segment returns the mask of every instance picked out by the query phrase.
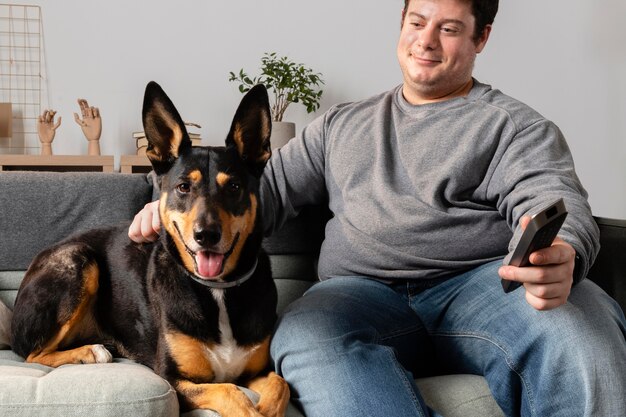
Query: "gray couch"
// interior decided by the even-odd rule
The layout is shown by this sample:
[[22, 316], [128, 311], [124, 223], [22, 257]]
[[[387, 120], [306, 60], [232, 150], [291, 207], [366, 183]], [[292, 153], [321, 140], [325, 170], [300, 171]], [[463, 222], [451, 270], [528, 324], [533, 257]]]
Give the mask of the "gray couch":
[[[74, 232], [88, 228], [130, 220], [152, 197], [152, 186], [144, 175], [130, 174], [6, 172], [0, 175], [0, 300], [11, 308], [25, 270], [33, 256], [44, 247]], [[56, 369], [34, 364], [27, 364], [6, 346], [0, 346], [0, 415], [5, 416], [175, 416], [179, 414], [177, 398], [170, 385], [146, 367], [125, 359], [115, 359], [112, 364], [66, 365]], [[323, 209], [313, 207], [305, 209], [299, 217], [286, 224], [280, 231], [263, 243], [270, 256], [279, 294], [279, 311], [313, 284], [316, 279], [316, 260], [327, 214]], [[502, 413], [491, 396], [483, 377], [472, 375], [443, 375], [417, 379], [417, 383], [428, 404], [444, 416], [498, 416]], [[601, 228], [603, 249], [590, 275], [626, 308], [626, 258], [622, 255], [626, 242], [626, 222], [598, 219]], [[186, 417], [214, 416], [213, 411], [195, 410], [185, 414]], [[287, 416], [301, 416], [294, 406], [290, 406]]]

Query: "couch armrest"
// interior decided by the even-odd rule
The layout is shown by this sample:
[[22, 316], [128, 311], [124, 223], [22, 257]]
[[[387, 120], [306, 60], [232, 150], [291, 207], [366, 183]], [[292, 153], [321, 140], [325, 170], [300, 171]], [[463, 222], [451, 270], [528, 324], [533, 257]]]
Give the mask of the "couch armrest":
[[595, 217], [596, 222], [600, 230], [600, 237], [601, 249], [593, 265], [589, 272], [588, 277], [602, 288], [612, 297], [617, 300], [624, 311], [626, 311], [626, 220]]

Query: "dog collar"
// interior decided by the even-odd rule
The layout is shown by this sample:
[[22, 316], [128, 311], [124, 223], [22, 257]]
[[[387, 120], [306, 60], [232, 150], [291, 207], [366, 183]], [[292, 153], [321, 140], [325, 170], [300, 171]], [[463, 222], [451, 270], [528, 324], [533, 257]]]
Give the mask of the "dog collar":
[[234, 287], [240, 285], [250, 279], [254, 273], [257, 267], [258, 263], [258, 258], [256, 258], [254, 263], [248, 271], [242, 275], [231, 281], [225, 282], [219, 282], [201, 279], [195, 276], [196, 275], [189, 274], [192, 279], [197, 282], [207, 287], [217, 289], [225, 289]]

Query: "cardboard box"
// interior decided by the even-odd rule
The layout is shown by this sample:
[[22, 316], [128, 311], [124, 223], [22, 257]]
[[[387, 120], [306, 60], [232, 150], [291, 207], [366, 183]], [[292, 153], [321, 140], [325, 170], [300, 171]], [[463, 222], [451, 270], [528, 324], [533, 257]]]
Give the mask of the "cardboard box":
[[0, 103], [0, 138], [8, 138], [12, 137], [12, 107], [11, 103]]

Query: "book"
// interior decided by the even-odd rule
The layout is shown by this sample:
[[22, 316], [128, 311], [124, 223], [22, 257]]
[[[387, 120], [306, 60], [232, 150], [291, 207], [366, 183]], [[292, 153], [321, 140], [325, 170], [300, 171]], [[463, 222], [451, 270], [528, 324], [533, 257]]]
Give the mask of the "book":
[[[144, 131], [136, 131], [132, 133], [132, 137], [136, 140], [137, 155], [145, 155], [147, 150], [148, 142]], [[193, 146], [201, 146], [201, 137], [200, 133], [192, 132], [187, 131]], [[190, 127], [201, 128], [201, 126], [195, 123], [191, 122], [184, 122], [185, 126]]]
[[[148, 141], [144, 134], [143, 136], [136, 137], [137, 155], [145, 155], [148, 145]], [[201, 146], [201, 138], [199, 134], [193, 136], [189, 135], [192, 143], [192, 146]]]

